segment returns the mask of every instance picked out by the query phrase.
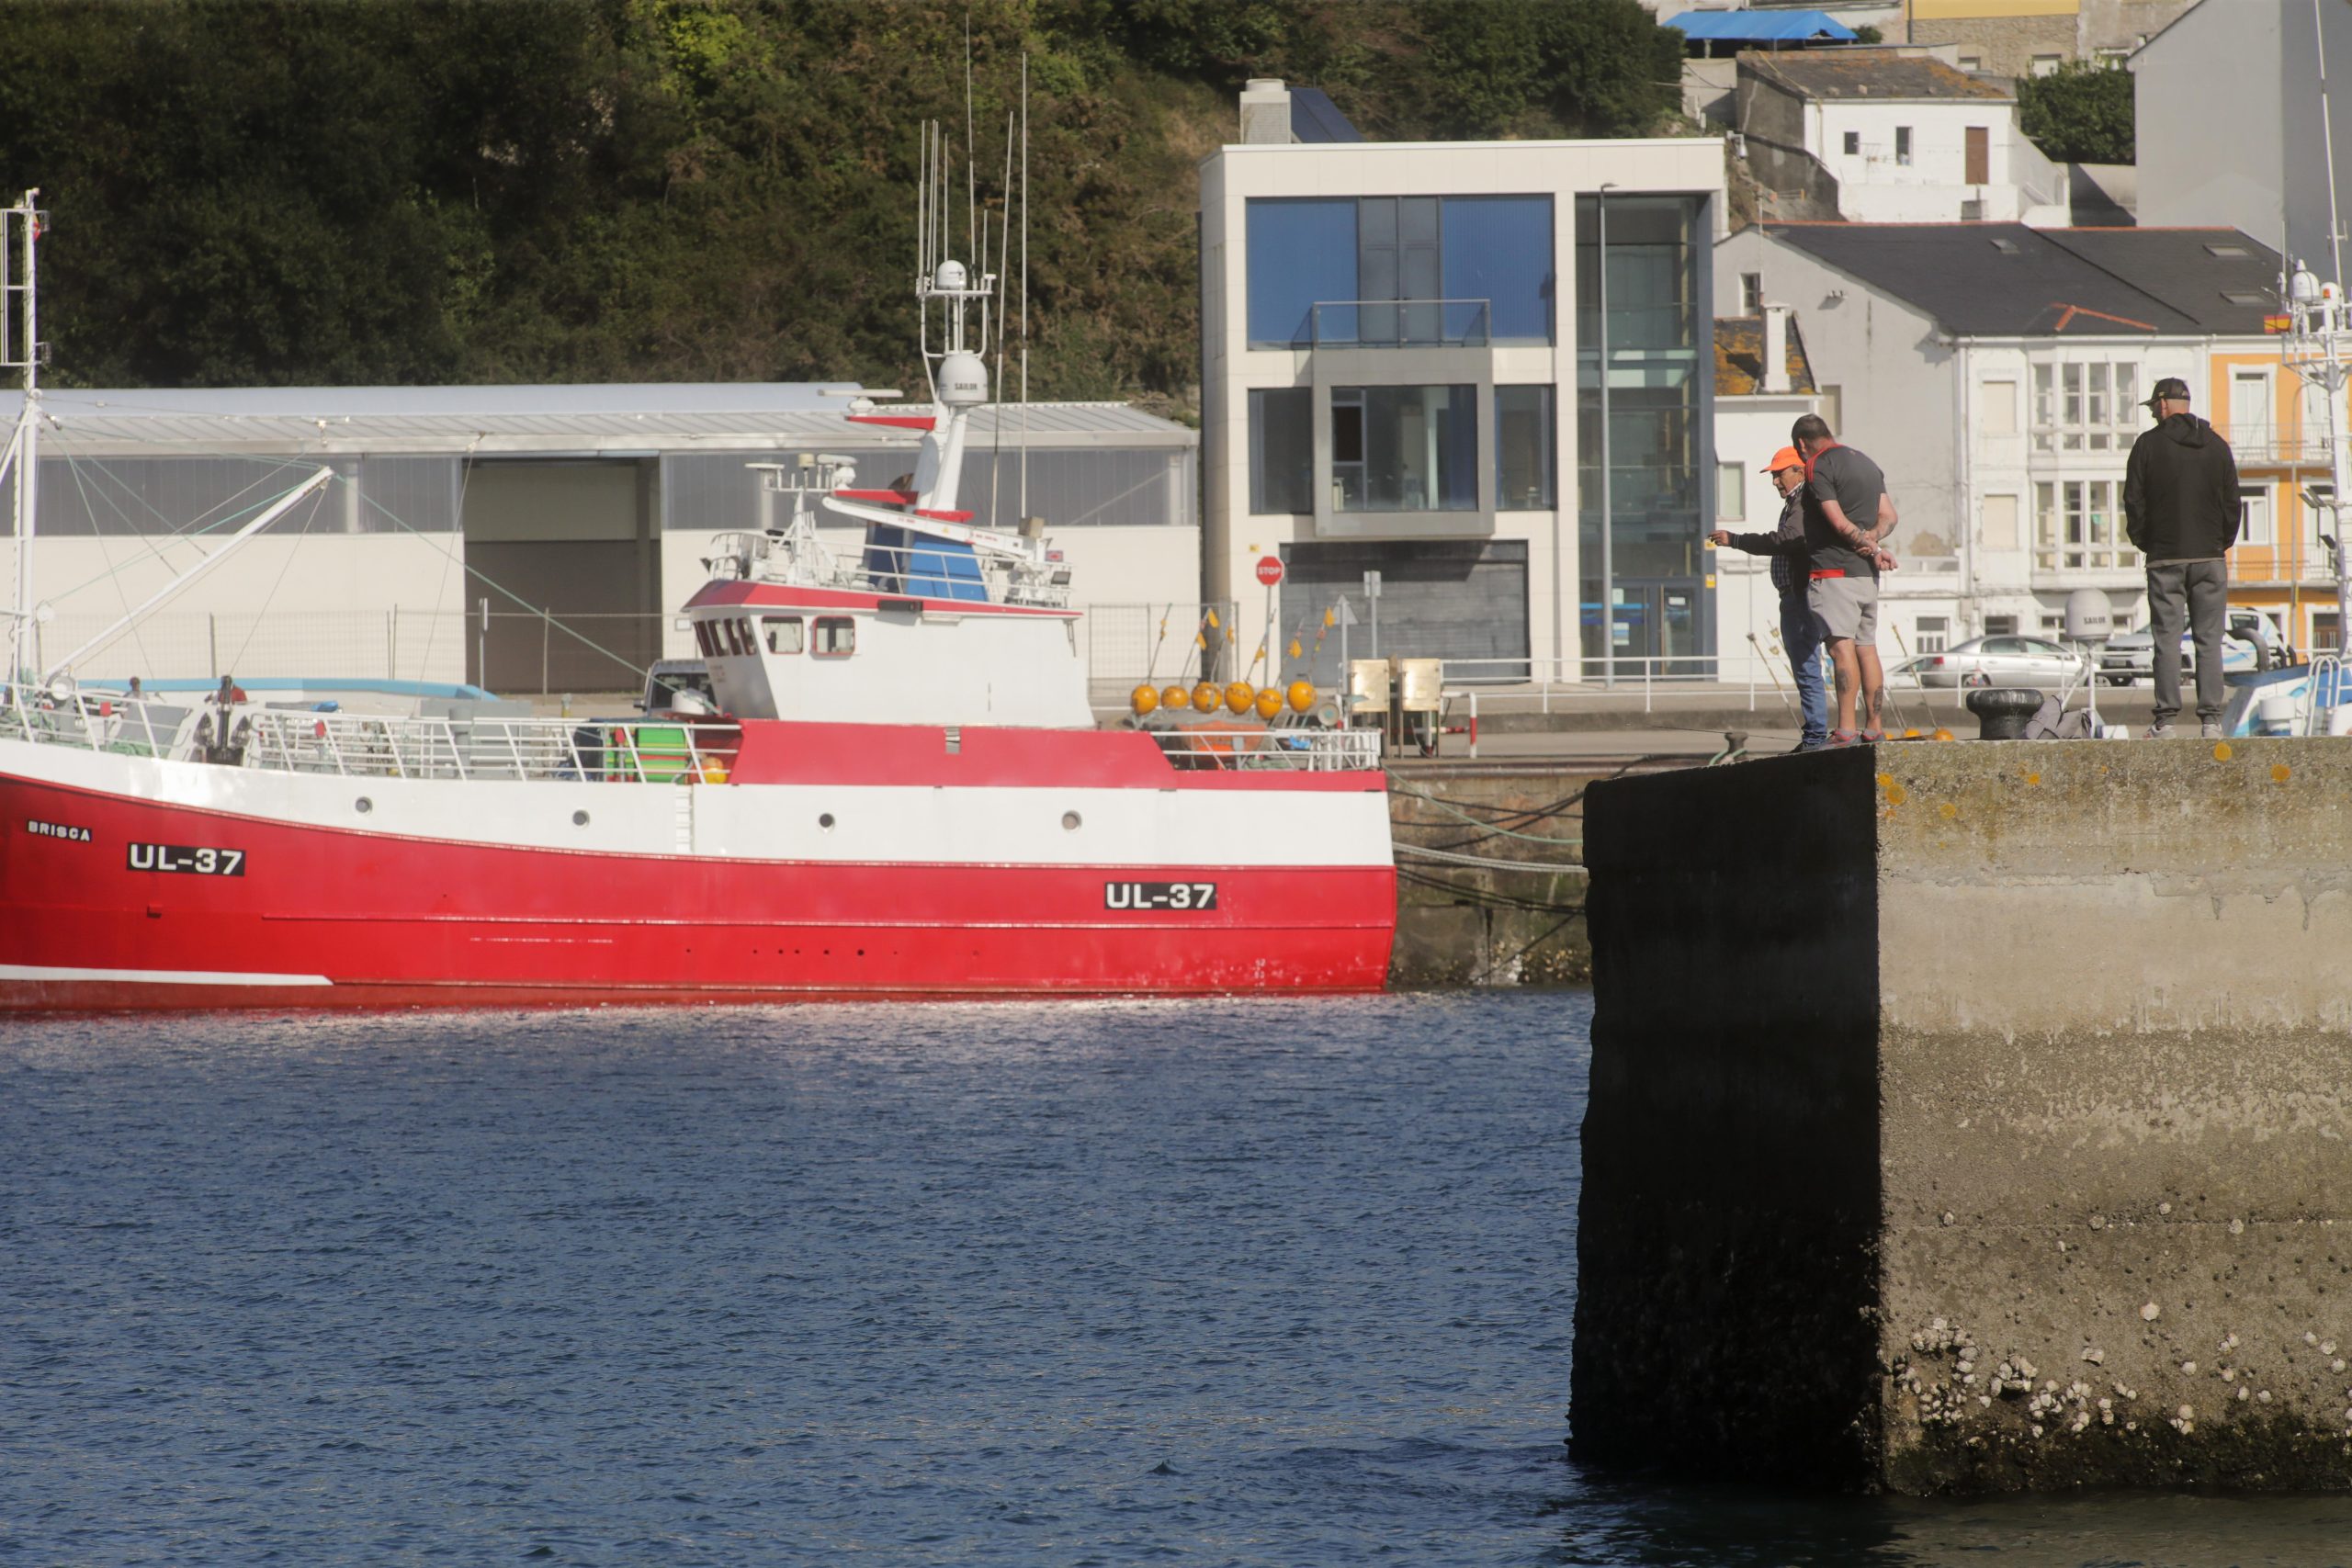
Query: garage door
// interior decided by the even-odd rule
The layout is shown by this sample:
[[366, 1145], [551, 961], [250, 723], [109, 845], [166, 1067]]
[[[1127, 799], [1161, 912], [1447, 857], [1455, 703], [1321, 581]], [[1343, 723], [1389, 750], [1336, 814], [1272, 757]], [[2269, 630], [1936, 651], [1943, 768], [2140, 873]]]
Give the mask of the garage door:
[[1313, 628], [1344, 597], [1362, 623], [1348, 632], [1349, 655], [1357, 659], [1373, 654], [1363, 579], [1369, 570], [1382, 573], [1378, 654], [1461, 660], [1526, 660], [1530, 653], [1527, 545], [1524, 541], [1387, 543], [1333, 541], [1295, 543], [1282, 547], [1286, 575], [1282, 593], [1287, 626], [1308, 626], [1303, 640], [1319, 684], [1335, 684], [1340, 677], [1340, 635], [1335, 627], [1316, 648]]

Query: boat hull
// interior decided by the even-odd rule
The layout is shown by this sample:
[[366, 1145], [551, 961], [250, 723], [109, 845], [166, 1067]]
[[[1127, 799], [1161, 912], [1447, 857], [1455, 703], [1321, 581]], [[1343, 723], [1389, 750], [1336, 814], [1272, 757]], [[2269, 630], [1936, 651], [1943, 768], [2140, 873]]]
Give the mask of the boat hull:
[[[1395, 920], [1395, 873], [1385, 858], [1385, 795], [1322, 795], [1320, 810], [1381, 809], [1378, 863], [1250, 864], [1217, 856], [1066, 858], [1057, 864], [843, 854], [826, 859], [573, 849], [359, 829], [303, 821], [300, 798], [262, 815], [170, 799], [176, 764], [127, 763], [123, 789], [91, 787], [107, 764], [84, 756], [78, 781], [0, 773], [0, 1010], [733, 1003], [810, 999], [1367, 992], [1385, 985]], [[663, 819], [678, 789], [620, 785], [587, 796], [511, 784], [500, 810], [594, 798], [604, 818], [627, 818], [621, 796], [650, 794], [637, 815]], [[376, 786], [392, 816], [402, 798], [389, 780]], [[1143, 837], [1163, 844], [1212, 836], [1159, 831]], [[1189, 801], [1161, 790], [1152, 804], [1179, 810]], [[1134, 795], [1102, 792], [1105, 817]], [[271, 782], [230, 773], [235, 785], [267, 788]], [[933, 807], [952, 824], [956, 801]]]

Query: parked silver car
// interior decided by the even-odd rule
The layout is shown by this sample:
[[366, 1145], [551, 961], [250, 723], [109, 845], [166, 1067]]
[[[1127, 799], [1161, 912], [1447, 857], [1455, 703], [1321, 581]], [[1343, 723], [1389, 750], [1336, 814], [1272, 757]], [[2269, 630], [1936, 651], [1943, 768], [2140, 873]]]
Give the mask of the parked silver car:
[[1917, 660], [1919, 682], [1929, 687], [1980, 686], [2014, 684], [2036, 686], [2088, 681], [2094, 667], [2088, 652], [2036, 637], [2008, 635], [1973, 638], [1942, 652], [1919, 655]]

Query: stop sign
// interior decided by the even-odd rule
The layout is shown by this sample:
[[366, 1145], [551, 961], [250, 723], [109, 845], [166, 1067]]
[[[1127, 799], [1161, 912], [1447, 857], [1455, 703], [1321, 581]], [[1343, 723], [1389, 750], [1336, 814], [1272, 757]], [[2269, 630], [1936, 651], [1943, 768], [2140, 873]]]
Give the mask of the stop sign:
[[1269, 555], [1261, 558], [1256, 566], [1256, 577], [1261, 584], [1270, 588], [1279, 584], [1283, 579], [1284, 570], [1283, 563], [1277, 557]]

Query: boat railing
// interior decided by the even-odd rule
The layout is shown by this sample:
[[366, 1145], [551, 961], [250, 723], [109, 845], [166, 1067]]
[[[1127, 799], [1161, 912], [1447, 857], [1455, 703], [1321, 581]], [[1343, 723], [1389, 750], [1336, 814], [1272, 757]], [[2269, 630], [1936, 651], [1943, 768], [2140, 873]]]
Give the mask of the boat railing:
[[723, 782], [729, 778], [741, 731], [732, 723], [676, 720], [582, 721], [560, 718], [407, 717], [267, 711], [255, 716], [243, 740], [243, 765], [277, 771], [419, 779], [652, 783]]
[[381, 778], [655, 783], [723, 782], [730, 776], [741, 732], [733, 723], [677, 720], [587, 721], [560, 718], [411, 716], [243, 708], [194, 710], [158, 704], [118, 702], [85, 695], [0, 705], [0, 736], [107, 751], [282, 772]]
[[1279, 770], [1314, 772], [1378, 771], [1382, 766], [1381, 734], [1376, 729], [1271, 727], [1263, 729], [1178, 728], [1148, 730], [1172, 765], [1181, 770]]

